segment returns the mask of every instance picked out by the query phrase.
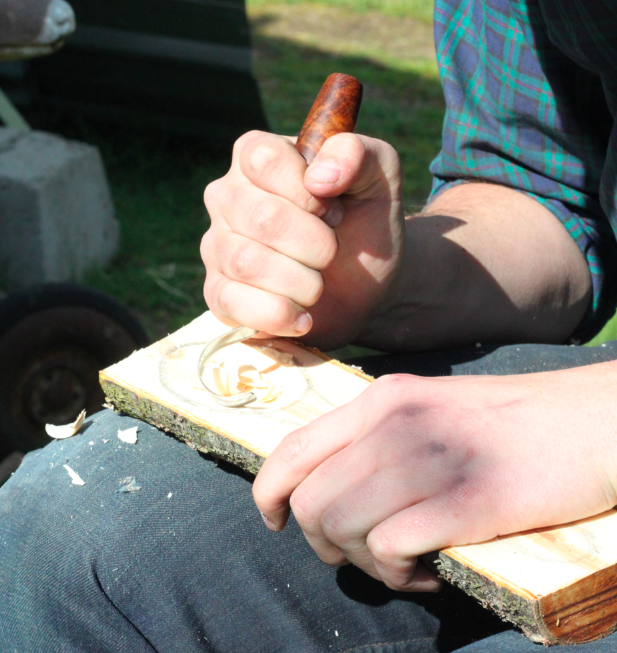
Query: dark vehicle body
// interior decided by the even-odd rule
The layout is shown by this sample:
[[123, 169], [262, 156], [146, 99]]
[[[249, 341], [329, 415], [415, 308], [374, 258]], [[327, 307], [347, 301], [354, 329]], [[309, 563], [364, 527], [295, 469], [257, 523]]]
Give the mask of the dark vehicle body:
[[267, 127], [256, 82], [252, 74], [250, 38], [244, 0], [78, 0], [70, 0], [77, 18], [77, 29], [62, 49], [53, 56], [27, 62], [0, 63], [0, 85], [23, 110], [36, 103], [60, 112], [77, 113], [129, 123], [133, 121], [150, 126], [222, 140], [231, 140], [247, 130]]

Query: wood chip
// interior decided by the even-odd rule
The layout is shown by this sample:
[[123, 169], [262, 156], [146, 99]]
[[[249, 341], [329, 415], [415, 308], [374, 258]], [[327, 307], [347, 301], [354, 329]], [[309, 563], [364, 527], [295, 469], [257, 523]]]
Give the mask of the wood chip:
[[83, 425], [86, 415], [86, 411], [84, 408], [73, 423], [59, 426], [50, 424], [46, 424], [45, 429], [49, 436], [55, 439], [65, 439], [76, 435]]
[[119, 484], [118, 493], [129, 493], [136, 492], [141, 490], [141, 486], [136, 481], [135, 477], [131, 476], [120, 480]]
[[62, 466], [66, 469], [70, 476], [73, 484], [82, 486], [86, 484], [85, 483], [77, 473], [67, 465], [66, 464]]
[[137, 438], [138, 426], [129, 429], [123, 430], [118, 430], [118, 438], [122, 441], [129, 444], [137, 444]]

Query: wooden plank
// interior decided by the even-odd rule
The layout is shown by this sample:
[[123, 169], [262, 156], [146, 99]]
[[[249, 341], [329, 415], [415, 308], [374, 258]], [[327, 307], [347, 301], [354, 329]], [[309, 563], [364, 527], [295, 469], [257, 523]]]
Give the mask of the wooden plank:
[[[216, 403], [202, 387], [197, 374], [197, 361], [204, 344], [229, 329], [208, 312], [177, 332], [101, 372], [101, 383], [108, 399], [115, 408], [169, 431], [195, 448], [222, 458], [256, 474], [263, 461], [286, 435], [323, 414], [356, 398], [373, 379], [356, 369], [331, 360], [322, 353], [289, 340], [250, 341], [222, 350], [214, 362], [219, 365], [242, 361], [253, 366], [281, 390], [274, 401], [227, 409]], [[613, 510], [572, 524], [501, 537], [490, 542], [452, 547], [422, 557], [425, 563], [503, 618], [519, 627], [531, 640], [547, 644], [585, 643], [613, 633], [617, 625], [617, 511]]]

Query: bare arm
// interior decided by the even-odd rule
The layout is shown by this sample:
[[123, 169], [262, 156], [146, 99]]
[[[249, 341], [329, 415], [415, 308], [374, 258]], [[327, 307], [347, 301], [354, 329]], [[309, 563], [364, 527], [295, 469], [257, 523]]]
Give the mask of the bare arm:
[[405, 256], [386, 303], [357, 339], [362, 343], [385, 350], [398, 351], [445, 348], [481, 341], [506, 342], [564, 342], [582, 320], [590, 300], [591, 288], [590, 276], [584, 257], [564, 227], [550, 211], [525, 194], [500, 186], [482, 183], [469, 183], [451, 188], [440, 196], [420, 214], [406, 218]]

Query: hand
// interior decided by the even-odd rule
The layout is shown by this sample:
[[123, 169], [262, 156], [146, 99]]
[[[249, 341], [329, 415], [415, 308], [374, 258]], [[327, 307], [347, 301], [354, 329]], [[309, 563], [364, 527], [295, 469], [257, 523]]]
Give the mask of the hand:
[[205, 199], [212, 225], [204, 237], [201, 250], [207, 273], [204, 293], [207, 304], [219, 319], [231, 326], [243, 324], [273, 335], [298, 337], [310, 331], [311, 344], [330, 349], [348, 343], [389, 299], [388, 292], [401, 263], [404, 225], [401, 196], [401, 175], [398, 157], [393, 149], [382, 141], [351, 134], [341, 134], [328, 139], [308, 171], [305, 161], [293, 146], [293, 139], [252, 131], [240, 138], [235, 146], [231, 168], [227, 175], [206, 187]]
[[283, 529], [290, 506], [309, 543], [324, 562], [337, 566], [350, 561], [397, 591], [437, 590], [440, 582], [416, 563], [419, 555], [448, 546], [484, 541], [505, 534], [572, 521], [602, 512], [617, 504], [617, 471], [615, 427], [617, 420], [617, 362], [576, 369], [521, 376], [424, 378], [401, 374], [378, 379], [359, 398], [289, 435], [264, 463], [252, 489], [258, 507], [270, 529]]

